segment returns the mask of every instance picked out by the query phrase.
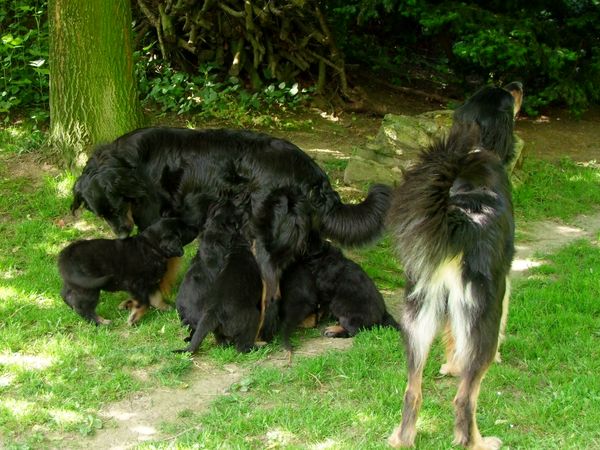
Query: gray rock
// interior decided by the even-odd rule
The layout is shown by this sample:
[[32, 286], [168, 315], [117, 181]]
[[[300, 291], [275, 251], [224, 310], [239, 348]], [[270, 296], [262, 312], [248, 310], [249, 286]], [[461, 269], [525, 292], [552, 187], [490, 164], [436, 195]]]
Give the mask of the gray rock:
[[[433, 138], [440, 137], [449, 130], [452, 124], [453, 110], [441, 110], [428, 112], [415, 116], [389, 114], [384, 117], [382, 124], [374, 140], [361, 149], [357, 150], [355, 156], [351, 158], [345, 171], [344, 178], [345, 183], [352, 184], [366, 182], [381, 182], [394, 184], [399, 181], [402, 169], [412, 164], [419, 152], [429, 144]], [[511, 173], [521, 155], [524, 144], [523, 140], [516, 135], [516, 157], [510, 168]]]

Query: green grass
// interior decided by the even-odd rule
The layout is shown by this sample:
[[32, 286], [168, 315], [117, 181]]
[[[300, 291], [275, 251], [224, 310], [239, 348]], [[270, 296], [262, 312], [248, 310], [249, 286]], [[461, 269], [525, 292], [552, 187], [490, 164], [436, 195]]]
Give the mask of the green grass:
[[[600, 443], [600, 385], [597, 380], [600, 369], [600, 284], [597, 279], [600, 268], [600, 247], [586, 242], [577, 242], [548, 257], [548, 263], [534, 270], [529, 277], [516, 283], [512, 300], [507, 340], [502, 348], [504, 363], [493, 365], [484, 381], [479, 401], [478, 420], [483, 434], [500, 436], [509, 448], [538, 449], [572, 449], [597, 448]], [[208, 413], [201, 415], [190, 414], [164, 426], [173, 434], [182, 432], [174, 444], [179, 448], [188, 448], [195, 444], [205, 448], [292, 448], [384, 449], [386, 437], [398, 423], [406, 379], [404, 354], [396, 333], [388, 328], [359, 333], [351, 350], [309, 358], [297, 358], [296, 364], [288, 369], [258, 367], [227, 395], [219, 398]], [[437, 371], [442, 360], [441, 345], [435, 344], [426, 368], [424, 383], [424, 400], [418, 427], [417, 448], [442, 449], [451, 447], [453, 419], [452, 401], [456, 388], [455, 379], [437, 377]], [[167, 446], [159, 441], [151, 444], [153, 448]]]
[[[116, 309], [127, 293], [103, 294], [98, 313], [114, 322], [110, 326], [97, 328], [82, 321], [59, 297], [60, 283], [55, 257], [69, 240], [110, 235], [108, 227], [88, 212], [75, 219], [69, 214], [71, 174], [41, 172], [24, 153], [36, 145], [17, 131], [0, 130], [0, 286], [0, 445], [9, 448], [43, 448], [50, 445], [51, 435], [91, 435], [103, 423], [98, 414], [103, 405], [124, 398], [134, 392], [184, 384], [193, 364], [188, 357], [170, 352], [182, 346], [185, 333], [180, 326], [175, 311], [150, 311], [136, 328], [126, 326], [127, 313]], [[216, 366], [235, 364], [245, 369], [249, 375], [217, 400], [205, 416], [187, 410], [162, 427], [172, 435], [182, 433], [176, 440], [155, 443], [157, 447], [188, 448], [197, 443], [206, 448], [305, 448], [322, 443], [323, 448], [385, 448], [385, 438], [398, 421], [405, 381], [404, 355], [396, 333], [385, 328], [359, 334], [350, 350], [311, 357], [296, 356], [292, 368], [275, 368], [259, 364], [280, 347], [278, 341], [247, 355], [216, 347], [212, 338], [202, 344], [198, 357]], [[479, 418], [482, 431], [500, 435], [511, 448], [593, 448], [598, 443], [599, 401], [598, 387], [600, 323], [598, 280], [600, 252], [596, 245], [578, 243], [548, 258], [549, 263], [535, 270], [528, 279], [515, 283], [507, 341], [503, 351], [505, 362], [492, 368], [482, 390]], [[529, 161], [525, 185], [515, 189], [515, 210], [522, 221], [552, 217], [568, 220], [578, 213], [589, 212], [597, 202], [599, 169], [581, 167], [565, 161], [556, 166]], [[451, 443], [453, 380], [436, 378], [442, 349], [436, 344], [426, 372], [425, 395], [417, 443], [420, 448], [448, 448]], [[402, 270], [392, 252], [392, 240], [387, 236], [370, 246], [345, 252], [362, 265], [388, 297], [403, 285]], [[296, 343], [318, 334], [315, 329], [295, 334]], [[325, 166], [339, 178], [345, 163]], [[188, 261], [195, 249], [191, 245], [185, 253]]]
[[513, 198], [517, 220], [531, 221], [547, 218], [555, 218], [563, 220], [571, 220], [575, 215], [599, 209], [600, 201], [600, 171], [597, 165], [584, 166], [568, 159], [564, 159], [557, 163], [531, 159], [526, 159], [522, 171], [518, 172], [519, 177], [523, 178], [524, 182], [516, 187], [513, 192]]

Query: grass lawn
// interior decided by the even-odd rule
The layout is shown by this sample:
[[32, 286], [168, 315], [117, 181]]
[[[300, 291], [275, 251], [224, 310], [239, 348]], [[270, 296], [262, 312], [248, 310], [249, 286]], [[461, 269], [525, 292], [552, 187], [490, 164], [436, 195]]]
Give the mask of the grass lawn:
[[[16, 142], [0, 136], [0, 287], [0, 448], [41, 448], [59, 446], [60, 437], [73, 434], [88, 435], [104, 425], [97, 413], [102, 406], [137, 391], [182, 385], [193, 364], [189, 357], [170, 352], [181, 347], [185, 334], [174, 311], [150, 311], [136, 328], [126, 326], [127, 312], [116, 309], [127, 293], [103, 294], [98, 313], [114, 322], [110, 326], [97, 328], [83, 322], [60, 298], [56, 256], [66, 243], [78, 238], [109, 236], [108, 228], [87, 211], [75, 219], [69, 213], [72, 176], [52, 170], [38, 177], [33, 172], [40, 169]], [[249, 375], [216, 400], [206, 414], [185, 411], [161, 427], [175, 439], [144, 444], [147, 448], [320, 448], [353, 449], [386, 448], [385, 439], [399, 421], [406, 374], [403, 349], [397, 333], [389, 329], [378, 329], [358, 334], [351, 349], [312, 357], [296, 356], [293, 367], [283, 369], [256, 364], [281, 347], [276, 342], [246, 356], [215, 347], [210, 339], [203, 344], [197, 357], [218, 365], [233, 363], [246, 369]], [[545, 258], [547, 262], [514, 283], [506, 342], [502, 350], [504, 362], [492, 367], [483, 383], [478, 417], [482, 433], [500, 436], [510, 448], [567, 449], [600, 448], [600, 249], [597, 242], [577, 242]], [[572, 219], [577, 213], [588, 212], [600, 204], [600, 170], [596, 167], [582, 167], [566, 160], [557, 165], [536, 161], [526, 161], [524, 183], [515, 190], [515, 207], [518, 224], [545, 218]], [[452, 439], [452, 399], [455, 393], [455, 380], [437, 377], [442, 348], [436, 344], [426, 369], [423, 404], [416, 447], [427, 449], [450, 448]], [[349, 252], [368, 272], [388, 297], [396, 299], [403, 283], [402, 272], [391, 251], [392, 241], [387, 237], [371, 247]], [[195, 251], [192, 244], [187, 250], [188, 259]], [[304, 333], [302, 339], [318, 332]]]

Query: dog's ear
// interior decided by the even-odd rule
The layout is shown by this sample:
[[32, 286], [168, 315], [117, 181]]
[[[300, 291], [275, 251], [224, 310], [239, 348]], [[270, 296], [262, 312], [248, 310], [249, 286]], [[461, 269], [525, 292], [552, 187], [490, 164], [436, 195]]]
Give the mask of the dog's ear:
[[[163, 219], [157, 225], [160, 229], [159, 236], [160, 234], [158, 245], [163, 252], [170, 258], [173, 258], [177, 256], [183, 256], [183, 247], [186, 243], [182, 242], [182, 228], [185, 229], [185, 225], [180, 220], [174, 219]], [[189, 236], [184, 237], [186, 240]]]
[[80, 187], [79, 185], [79, 181], [77, 181], [74, 186], [73, 189], [73, 200], [70, 207], [70, 211], [74, 216], [80, 208], [84, 203], [84, 199], [81, 193]]
[[522, 105], [523, 97], [523, 84], [520, 82], [512, 82], [502, 87], [507, 91], [513, 96], [514, 100], [514, 116], [516, 117]]
[[104, 171], [103, 175], [107, 190], [111, 190], [116, 194], [124, 198], [133, 199], [142, 198], [147, 196], [149, 194], [146, 181], [134, 171], [126, 168], [112, 168]]

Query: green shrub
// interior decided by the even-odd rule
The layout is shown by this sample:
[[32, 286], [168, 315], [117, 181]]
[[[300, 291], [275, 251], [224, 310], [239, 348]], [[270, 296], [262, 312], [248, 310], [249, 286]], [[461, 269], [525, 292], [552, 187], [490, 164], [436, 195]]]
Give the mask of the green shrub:
[[144, 53], [149, 50], [148, 46], [144, 50], [135, 52], [137, 72], [142, 100], [145, 105], [158, 107], [162, 113], [173, 112], [179, 114], [193, 114], [205, 118], [225, 119], [238, 124], [247, 124], [251, 117], [276, 111], [293, 110], [307, 100], [309, 89], [300, 89], [297, 83], [292, 84], [288, 83], [271, 84], [259, 91], [249, 91], [245, 89], [238, 78], [233, 77], [223, 80], [218, 75], [219, 71], [216, 66], [209, 64], [201, 66], [195, 75], [175, 70], [161, 61], [150, 58]]
[[445, 88], [449, 85], [462, 86], [464, 91], [472, 91], [486, 82], [503, 83], [518, 80], [524, 83], [526, 90], [525, 111], [534, 115], [543, 107], [550, 104], [566, 105], [573, 113], [580, 113], [600, 99], [600, 42], [597, 38], [600, 33], [600, 9], [596, 0], [575, 0], [567, 2], [533, 2], [501, 1], [477, 2], [394, 0], [338, 0], [329, 3], [329, 14], [347, 61], [392, 72], [392, 78], [404, 77], [403, 83], [418, 81], [434, 88]]
[[7, 117], [18, 108], [21, 112], [24, 108], [30, 110], [46, 111], [48, 107], [48, 25], [46, 16], [47, 0], [17, 0], [9, 2], [0, 2], [0, 62], [2, 70], [2, 81], [0, 81], [0, 113], [5, 113]]

